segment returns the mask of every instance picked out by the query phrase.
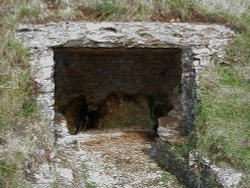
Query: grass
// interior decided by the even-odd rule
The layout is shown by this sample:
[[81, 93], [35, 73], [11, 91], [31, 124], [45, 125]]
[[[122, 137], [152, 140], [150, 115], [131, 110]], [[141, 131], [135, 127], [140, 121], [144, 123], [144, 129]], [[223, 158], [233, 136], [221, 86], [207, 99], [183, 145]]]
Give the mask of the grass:
[[[29, 51], [20, 42], [15, 39], [14, 34], [17, 24], [21, 21], [33, 20], [39, 18], [42, 12], [39, 1], [9, 1], [0, 0], [0, 12], [1, 16], [0, 23], [0, 90], [0, 148], [0, 187], [31, 187], [30, 183], [25, 180], [25, 161], [32, 161], [31, 157], [33, 152], [33, 149], [38, 147], [31, 147], [33, 137], [32, 128], [33, 130], [37, 121], [41, 119], [38, 111], [36, 105], [33, 87], [34, 87], [34, 83], [32, 80], [31, 68], [28, 63], [29, 57]], [[40, 131], [38, 136], [42, 142], [45, 138]], [[34, 125], [33, 128], [29, 125]]]
[[189, 154], [189, 153], [193, 148], [193, 144], [191, 144], [187, 142], [182, 142], [184, 143], [178, 143], [174, 145], [174, 147], [176, 151], [176, 153], [180, 156], [178, 157], [182, 158], [186, 159]]
[[97, 16], [101, 19], [105, 19], [106, 17], [106, 19], [112, 15], [116, 14], [117, 13], [118, 13], [119, 8], [115, 0], [110, 1], [106, 0], [102, 1], [101, 1], [97, 3], [96, 12], [97, 10]]
[[[6, 140], [5, 148], [16, 139], [30, 139], [26, 133], [20, 138], [21, 132], [31, 128], [29, 125], [37, 121], [39, 114], [36, 107], [31, 70], [28, 63], [29, 57], [29, 52], [23, 45], [14, 39], [14, 31], [19, 23], [45, 23], [51, 21], [71, 20], [100, 21], [168, 21], [173, 20], [178, 21], [224, 23], [237, 31], [235, 39], [227, 50], [227, 62], [225, 66], [217, 65], [215, 60], [204, 72], [201, 81], [200, 89], [202, 100], [199, 105], [199, 114], [197, 120], [197, 149], [202, 153], [209, 156], [216, 161], [227, 160], [233, 165], [240, 167], [249, 175], [250, 164], [249, 137], [250, 115], [250, 98], [249, 94], [250, 76], [250, 4], [248, 0], [158, 0], [151, 1], [143, 0], [123, 0], [117, 1], [109, 0], [19, 0], [0, 0], [0, 79], [0, 140]], [[29, 187], [24, 178], [23, 161], [27, 159], [29, 151], [23, 151], [20, 155], [15, 153], [21, 148], [14, 147], [9, 151], [0, 152], [0, 187]], [[180, 150], [185, 153], [190, 149], [180, 145]], [[30, 147], [25, 141], [21, 147]], [[36, 130], [36, 134], [41, 134]]]
[[85, 186], [87, 187], [85, 188], [97, 188], [97, 187], [94, 183], [90, 182], [87, 182]]
[[[165, 184], [166, 184], [172, 181], [173, 182], [177, 182], [178, 181], [175, 176], [169, 173], [170, 172], [165, 172], [161, 175], [160, 180], [160, 181], [164, 183]], [[174, 183], [171, 185], [173, 188], [178, 188], [176, 187], [181, 188], [183, 187], [183, 186], [179, 184], [175, 183]]]
[[0, 187], [18, 187], [18, 182], [22, 182], [22, 185], [25, 185], [27, 187], [29, 186], [28, 183], [23, 183], [21, 178], [22, 178], [23, 175], [21, 171], [18, 171], [17, 165], [20, 165], [19, 162], [12, 161], [0, 160], [0, 170], [5, 172], [3, 173], [1, 173], [0, 180]]
[[229, 15], [235, 16], [238, 17], [242, 15], [248, 11], [249, 9], [249, 1], [247, 0], [241, 0], [237, 1], [233, 0], [208, 0], [210, 1], [204, 0], [193, 0], [198, 3], [200, 4], [198, 5], [205, 7], [206, 10], [210, 12], [219, 12], [226, 13]]
[[188, 20], [188, 18], [191, 12], [195, 9], [195, 5], [194, 1], [190, 0], [170, 0], [167, 2], [171, 5], [170, 6], [171, 13], [177, 15], [175, 16], [181, 20], [179, 21], [184, 21]]
[[[250, 178], [250, 146], [249, 142], [250, 134], [249, 130], [250, 126], [250, 76], [250, 29], [249, 25], [250, 21], [250, 14], [247, 12], [250, 7], [250, 3], [246, 1], [242, 1], [237, 5], [239, 8], [237, 16], [235, 10], [229, 10], [230, 6], [224, 6], [228, 8], [227, 13], [235, 16], [233, 23], [243, 26], [244, 30], [239, 30], [234, 40], [227, 50], [227, 63], [224, 65], [217, 65], [215, 60], [204, 72], [201, 79], [201, 85], [200, 90], [202, 100], [198, 106], [199, 110], [197, 121], [198, 128], [197, 149], [204, 155], [208, 156], [216, 162], [225, 161], [238, 168], [240, 167], [247, 175], [246, 180]], [[242, 185], [242, 187], [250, 187], [250, 182], [245, 181]]]
[[32, 82], [30, 78], [30, 69], [27, 61], [29, 57], [28, 50], [23, 47], [21, 43], [13, 39], [13, 34], [9, 34], [7, 31], [7, 34], [3, 35], [0, 40], [2, 41], [1, 50], [1, 59], [0, 83], [0, 99], [1, 103], [0, 110], [0, 130], [3, 130], [7, 128], [11, 128], [19, 119], [21, 121], [23, 117], [27, 116], [35, 110], [34, 100], [32, 88]]
[[89, 176], [89, 170], [87, 166], [85, 165], [87, 164], [82, 163], [82, 170], [84, 173], [84, 177], [83, 178], [85, 181], [85, 187], [88, 188], [97, 188], [97, 185], [95, 183], [88, 180]]
[[[249, 178], [250, 172], [250, 149], [249, 142], [250, 134], [249, 130], [250, 126], [250, 118], [249, 114], [250, 110], [250, 87], [249, 80], [245, 76], [244, 69], [245, 69], [243, 65], [236, 65], [224, 66], [214, 66], [205, 71], [204, 72], [200, 89], [201, 91], [202, 100], [199, 106], [199, 115], [197, 120], [198, 128], [198, 134], [197, 149], [203, 154], [207, 156], [215, 162], [222, 161], [226, 161], [235, 166], [236, 167], [241, 167], [246, 173]], [[249, 68], [248, 73], [249, 75]]]
[[[1, 134], [1, 139], [5, 141], [3, 143], [1, 142], [0, 164], [0, 187], [27, 187], [27, 188], [31, 187], [31, 184], [27, 181], [26, 181], [24, 177], [25, 177], [24, 170], [23, 171], [25, 160], [26, 162], [29, 157], [30, 149], [30, 143], [28, 143], [26, 139], [22, 138], [16, 139], [15, 138], [17, 135], [15, 133], [5, 132], [4, 138]], [[7, 139], [11, 139], [11, 144], [10, 142], [9, 144], [10, 140]], [[22, 145], [22, 147], [19, 146]]]

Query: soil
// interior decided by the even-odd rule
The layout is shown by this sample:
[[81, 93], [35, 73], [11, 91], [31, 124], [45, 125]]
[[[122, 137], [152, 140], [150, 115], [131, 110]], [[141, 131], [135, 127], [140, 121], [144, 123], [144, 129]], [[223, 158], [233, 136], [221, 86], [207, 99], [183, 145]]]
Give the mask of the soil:
[[153, 131], [138, 129], [123, 130], [115, 129], [108, 129], [106, 130], [92, 130], [81, 133], [77, 135], [69, 135], [61, 138], [61, 144], [63, 140], [65, 148], [69, 148], [64, 143], [75, 143], [75, 150], [82, 154], [78, 158], [78, 162], [81, 161], [81, 165], [83, 168], [85, 179], [85, 186], [88, 187], [113, 188], [117, 187], [135, 188], [133, 187], [140, 188], [144, 187], [151, 188], [172, 188], [183, 187], [174, 176], [160, 168], [153, 159], [155, 152], [153, 145], [157, 136]]
[[[151, 158], [154, 153], [153, 148], [150, 147], [155, 138], [155, 134], [151, 132], [147, 131], [133, 130], [135, 131], [128, 131], [120, 132], [114, 131], [102, 133], [91, 132], [95, 135], [89, 140], [80, 142], [80, 149], [85, 150], [88, 154], [89, 158], [84, 162], [88, 165], [89, 175], [88, 181], [91, 182], [98, 187], [165, 187], [174, 187], [178, 184], [175, 178], [163, 171]], [[165, 182], [163, 181], [163, 176], [169, 176], [169, 181]]]

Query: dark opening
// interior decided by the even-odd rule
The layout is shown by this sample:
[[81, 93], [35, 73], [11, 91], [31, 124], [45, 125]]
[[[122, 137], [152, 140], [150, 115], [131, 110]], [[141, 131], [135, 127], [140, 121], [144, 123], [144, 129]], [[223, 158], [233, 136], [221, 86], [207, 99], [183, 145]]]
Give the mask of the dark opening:
[[179, 103], [179, 99], [178, 90], [180, 86], [182, 69], [180, 57], [181, 57], [181, 49], [175, 49], [112, 49], [100, 48], [96, 49], [84, 48], [54, 48], [54, 58], [56, 63], [54, 76], [55, 84], [55, 106], [56, 112], [64, 115], [68, 123], [69, 132], [73, 134], [78, 132], [82, 129], [94, 128], [123, 127], [149, 128], [157, 129], [159, 117], [166, 116], [171, 109], [176, 108]]

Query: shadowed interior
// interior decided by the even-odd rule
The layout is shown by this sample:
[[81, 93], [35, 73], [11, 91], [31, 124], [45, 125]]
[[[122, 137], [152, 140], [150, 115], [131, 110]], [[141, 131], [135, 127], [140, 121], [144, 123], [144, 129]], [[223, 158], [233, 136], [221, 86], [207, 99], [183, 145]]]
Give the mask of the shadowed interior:
[[[129, 108], [133, 109], [135, 105], [138, 110], [133, 113], [140, 114], [140, 108], [144, 110], [148, 107], [149, 117], [154, 118], [165, 116], [176, 105], [177, 101], [173, 101], [179, 98], [177, 91], [180, 84], [182, 71], [180, 58], [181, 54], [181, 49], [123, 49], [115, 48], [111, 49], [103, 48], [94, 49], [86, 48], [54, 48], [54, 59], [56, 63], [54, 76], [55, 82], [55, 104], [56, 112], [62, 113], [70, 102], [80, 95], [85, 95], [90, 115], [93, 111], [98, 110], [99, 116], [110, 115], [110, 109], [115, 109], [106, 104], [116, 106], [114, 99], [120, 104], [125, 104], [126, 108], [114, 108], [125, 116]], [[145, 117], [138, 117], [145, 122]], [[134, 118], [128, 117], [126, 122]], [[119, 120], [122, 116], [116, 114]], [[111, 102], [107, 100], [112, 100]]]

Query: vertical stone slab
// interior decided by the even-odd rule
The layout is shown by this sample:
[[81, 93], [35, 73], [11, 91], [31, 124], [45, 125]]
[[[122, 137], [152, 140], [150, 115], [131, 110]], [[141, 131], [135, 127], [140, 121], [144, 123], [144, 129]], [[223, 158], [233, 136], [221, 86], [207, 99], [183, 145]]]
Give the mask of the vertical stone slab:
[[182, 113], [181, 111], [182, 116], [182, 120], [180, 124], [181, 131], [185, 134], [189, 133], [194, 129], [195, 125], [195, 115], [196, 97], [197, 85], [195, 79], [195, 69], [193, 69], [192, 62], [192, 56], [191, 49], [183, 49], [181, 60], [182, 64], [182, 68], [181, 87], [181, 97], [180, 95], [181, 101], [181, 107]]
[[41, 112], [45, 118], [48, 122], [50, 126], [49, 128], [50, 128], [53, 134], [54, 130], [54, 119], [55, 115], [54, 106], [54, 92], [55, 88], [53, 76], [54, 76], [54, 59], [53, 61], [54, 54], [52, 49], [50, 48], [42, 48], [44, 49], [40, 49], [36, 50], [36, 53], [32, 53], [31, 56], [31, 61], [34, 78], [35, 82], [36, 82], [37, 94], [37, 99], [36, 97]]

